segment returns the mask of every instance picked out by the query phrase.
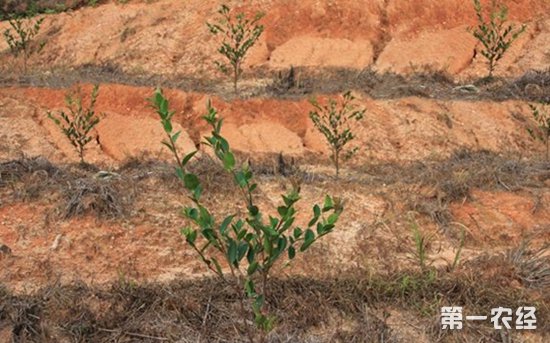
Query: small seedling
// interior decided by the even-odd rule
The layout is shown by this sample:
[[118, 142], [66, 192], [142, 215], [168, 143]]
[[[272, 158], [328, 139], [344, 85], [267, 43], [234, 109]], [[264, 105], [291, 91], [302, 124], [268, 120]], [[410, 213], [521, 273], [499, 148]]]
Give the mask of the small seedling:
[[426, 271], [431, 264], [431, 260], [429, 262], [428, 249], [433, 239], [433, 235], [427, 235], [421, 232], [420, 228], [416, 220], [410, 215], [409, 220], [412, 232], [412, 237], [415, 245], [414, 250], [414, 257], [418, 262], [419, 267], [422, 271]]
[[62, 111], [57, 114], [47, 113], [48, 118], [52, 120], [62, 131], [78, 152], [80, 159], [80, 163], [84, 164], [84, 153], [85, 147], [92, 139], [91, 132], [94, 127], [99, 123], [100, 119], [96, 114], [94, 109], [99, 91], [99, 85], [95, 85], [92, 91], [89, 106], [86, 108], [83, 107], [83, 95], [80, 87], [74, 92], [67, 93], [65, 100], [69, 112]]
[[355, 99], [349, 91], [344, 94], [342, 103], [339, 106], [336, 100], [330, 99], [327, 105], [321, 106], [314, 98], [309, 102], [314, 106], [315, 110], [311, 111], [309, 115], [315, 126], [325, 137], [331, 149], [331, 159], [335, 167], [337, 178], [339, 175], [341, 153], [346, 152], [345, 158], [349, 159], [357, 152], [358, 148], [356, 147], [350, 150], [345, 151], [344, 149], [349, 142], [355, 138], [352, 129], [352, 123], [362, 120], [366, 110], [357, 108], [353, 103]]
[[488, 78], [492, 78], [496, 64], [500, 61], [513, 42], [526, 30], [526, 25], [522, 25], [521, 27], [516, 29], [514, 25], [510, 24], [506, 24], [508, 16], [508, 8], [503, 4], [496, 0], [492, 0], [487, 21], [485, 17], [483, 8], [480, 0], [473, 0], [476, 14], [478, 21], [478, 25], [474, 28], [468, 28], [473, 35], [483, 46], [480, 52], [488, 61]]
[[[259, 331], [261, 342], [265, 342], [266, 336], [275, 324], [275, 318], [269, 311], [268, 295], [270, 280], [270, 273], [275, 265], [287, 255], [290, 261], [299, 253], [305, 251], [320, 238], [332, 232], [343, 210], [341, 201], [327, 195], [322, 206], [316, 204], [312, 208], [312, 216], [305, 226], [301, 227], [295, 223], [297, 211], [295, 204], [300, 200], [300, 187], [295, 185], [286, 195], [282, 195], [283, 204], [275, 209], [264, 212], [256, 205], [255, 194], [257, 187], [248, 163], [238, 164], [228, 142], [221, 134], [222, 120], [209, 102], [207, 108], [207, 114], [203, 117], [212, 130], [210, 136], [206, 137], [204, 144], [211, 148], [227, 173], [231, 174], [239, 194], [242, 198], [243, 211], [247, 214], [240, 218], [238, 213], [227, 215], [221, 220], [216, 219], [210, 210], [206, 208], [202, 200], [203, 187], [197, 176], [187, 171], [186, 165], [193, 157], [196, 151], [182, 157], [175, 144], [181, 132], [173, 132], [172, 117], [175, 112], [169, 109], [169, 105], [161, 90], [157, 90], [151, 100], [168, 138], [162, 142], [173, 154], [177, 162], [176, 173], [189, 194], [192, 205], [184, 207], [183, 214], [191, 224], [181, 230], [187, 242], [197, 254], [199, 259], [217, 276], [231, 285], [239, 296], [241, 317], [250, 342], [255, 342], [255, 335], [248, 324], [249, 316], [246, 307], [251, 308], [256, 326]], [[229, 269], [230, 277], [223, 269]]]
[[[27, 74], [27, 61], [33, 51], [30, 48], [31, 43], [38, 34], [44, 18], [40, 18], [35, 20], [29, 19], [25, 19], [21, 17], [15, 17], [7, 20], [11, 28], [6, 29], [3, 34], [12, 54], [16, 59], [21, 52], [23, 56], [24, 74]], [[45, 42], [41, 42], [39, 46], [38, 52], [41, 51], [45, 44]]]
[[546, 148], [546, 160], [550, 162], [550, 103], [541, 103], [540, 107], [532, 104], [529, 104], [534, 119], [538, 127], [535, 129], [528, 128], [527, 130], [531, 137], [536, 140], [539, 140], [545, 144]]
[[215, 62], [220, 71], [227, 75], [232, 75], [233, 85], [235, 94], [238, 94], [238, 81], [243, 71], [242, 68], [243, 63], [249, 50], [257, 41], [264, 30], [264, 26], [259, 24], [264, 15], [263, 13], [258, 13], [251, 19], [246, 17], [243, 13], [239, 13], [234, 16], [231, 15], [231, 9], [225, 3], [218, 11], [219, 17], [215, 23], [207, 23], [210, 32], [215, 35], [221, 35], [223, 38], [221, 46], [218, 48], [218, 52], [226, 58], [228, 64], [218, 61]]

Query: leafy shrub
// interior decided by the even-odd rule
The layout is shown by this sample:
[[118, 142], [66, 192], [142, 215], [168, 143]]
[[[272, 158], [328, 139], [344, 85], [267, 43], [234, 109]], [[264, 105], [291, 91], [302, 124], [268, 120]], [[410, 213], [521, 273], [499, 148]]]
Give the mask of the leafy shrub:
[[[27, 74], [27, 61], [33, 51], [30, 48], [30, 44], [39, 32], [44, 18], [40, 18], [35, 20], [29, 19], [25, 19], [21, 17], [15, 17], [8, 20], [8, 22], [11, 28], [6, 29], [3, 33], [5, 39], [14, 57], [16, 57], [21, 53], [23, 54], [24, 68], [24, 74]], [[38, 51], [42, 49], [46, 42], [41, 42]]]
[[242, 73], [242, 65], [248, 51], [257, 41], [264, 30], [264, 26], [259, 24], [259, 20], [265, 15], [262, 13], [257, 13], [253, 19], [247, 18], [243, 13], [239, 13], [234, 16], [231, 15], [231, 9], [225, 3], [218, 11], [220, 18], [213, 24], [207, 23], [210, 32], [215, 35], [219, 34], [223, 36], [223, 40], [221, 45], [217, 51], [227, 59], [229, 66], [225, 63], [217, 61], [215, 62], [219, 69], [225, 74], [232, 75], [234, 93], [238, 94], [238, 81]]
[[[349, 91], [344, 93], [342, 102], [339, 106], [337, 100], [330, 99], [327, 105], [322, 106], [314, 99], [309, 101], [315, 108], [309, 115], [315, 126], [325, 137], [331, 149], [331, 159], [335, 167], [337, 177], [339, 176], [340, 162], [341, 155], [346, 145], [355, 138], [353, 133], [351, 124], [353, 121], [357, 122], [363, 119], [366, 109], [359, 109], [352, 103], [355, 99]], [[347, 151], [346, 156], [348, 159], [356, 153], [359, 148], [356, 147]]]
[[550, 161], [550, 103], [542, 103], [540, 107], [529, 103], [529, 107], [531, 108], [533, 117], [538, 127], [534, 130], [530, 128], [527, 129], [529, 133], [533, 139], [542, 141], [546, 147], [546, 159]]
[[492, 78], [496, 64], [504, 55], [511, 45], [526, 29], [526, 24], [517, 29], [512, 24], [506, 25], [508, 14], [508, 8], [503, 4], [496, 0], [492, 0], [490, 8], [488, 22], [485, 18], [483, 8], [480, 0], [473, 0], [478, 23], [477, 27], [468, 29], [473, 35], [483, 46], [481, 53], [488, 61], [488, 78]]
[[92, 129], [100, 122], [100, 118], [96, 114], [94, 109], [99, 90], [99, 85], [95, 85], [92, 91], [89, 107], [84, 108], [82, 103], [83, 99], [83, 95], [81, 89], [77, 88], [76, 92], [69, 92], [66, 96], [65, 102], [69, 110], [69, 113], [62, 111], [57, 114], [47, 113], [48, 118], [52, 120], [62, 131], [77, 151], [79, 155], [81, 164], [84, 164], [84, 151], [85, 147], [92, 139], [90, 134]]
[[[213, 273], [230, 284], [238, 294], [243, 294], [247, 297], [240, 297], [240, 312], [250, 341], [254, 342], [254, 334], [246, 324], [248, 315], [245, 309], [245, 303], [252, 309], [256, 326], [261, 330], [261, 341], [265, 339], [266, 333], [273, 328], [275, 318], [270, 314], [266, 298], [270, 281], [269, 275], [274, 265], [286, 255], [291, 261], [298, 252], [304, 252], [320, 238], [332, 232], [343, 209], [341, 201], [326, 195], [323, 206], [313, 205], [313, 215], [306, 227], [302, 228], [295, 224], [297, 210], [295, 206], [300, 199], [300, 187], [295, 185], [289, 193], [282, 196], [284, 204], [276, 208], [276, 216], [268, 215], [255, 204], [254, 192], [257, 187], [248, 163], [238, 166], [234, 155], [227, 140], [221, 134], [222, 120], [209, 102], [207, 107], [208, 113], [203, 117], [212, 129], [210, 137], [205, 137], [205, 144], [211, 148], [225, 170], [232, 176], [247, 211], [246, 218], [239, 218], [239, 214], [231, 214], [219, 222], [204, 205], [201, 199], [203, 188], [197, 176], [186, 169], [186, 165], [193, 157], [196, 151], [182, 157], [175, 144], [181, 132], [174, 132], [171, 120], [175, 112], [170, 110], [168, 101], [163, 95], [162, 90], [157, 90], [151, 100], [160, 118], [168, 139], [163, 142], [173, 154], [177, 162], [176, 173], [189, 193], [193, 205], [184, 207], [183, 214], [192, 224], [181, 231], [189, 245], [195, 250], [199, 257]], [[228, 267], [231, 277], [227, 278], [222, 267]]]

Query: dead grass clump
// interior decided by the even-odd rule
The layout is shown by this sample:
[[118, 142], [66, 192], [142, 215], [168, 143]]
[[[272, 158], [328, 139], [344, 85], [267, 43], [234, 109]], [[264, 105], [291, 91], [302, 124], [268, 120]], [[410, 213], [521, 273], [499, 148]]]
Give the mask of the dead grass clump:
[[250, 160], [251, 169], [256, 175], [267, 176], [277, 176], [277, 175], [285, 177], [293, 176], [297, 176], [304, 173], [300, 169], [298, 161], [293, 157], [286, 156], [282, 153], [277, 154], [265, 154], [261, 158], [249, 156]]
[[407, 204], [408, 208], [421, 214], [429, 216], [440, 228], [446, 231], [452, 221], [453, 217], [448, 207], [448, 203], [437, 199], [423, 199], [422, 197], [418, 197], [412, 196], [409, 200]]
[[442, 228], [446, 228], [453, 219], [447, 205], [453, 202], [462, 202], [470, 199], [472, 189], [513, 191], [524, 188], [544, 188], [546, 180], [550, 177], [548, 170], [549, 163], [536, 160], [527, 160], [498, 154], [487, 150], [475, 151], [464, 148], [456, 151], [446, 159], [415, 161], [405, 165], [396, 163], [374, 163], [363, 166], [360, 170], [362, 179], [357, 182], [374, 186], [382, 185], [392, 192], [403, 194], [400, 200], [404, 200], [407, 210], [412, 210], [431, 217]]
[[215, 160], [211, 157], [205, 154], [191, 161], [189, 165], [189, 171], [198, 176], [201, 180], [201, 182], [208, 191], [217, 192], [233, 192], [234, 188], [233, 181], [230, 174], [225, 171], [218, 161]]
[[30, 158], [26, 157], [22, 157], [21, 159], [0, 163], [0, 187], [5, 186], [9, 183], [21, 180], [25, 176], [36, 172], [43, 171], [50, 177], [55, 176], [61, 173], [59, 169], [51, 164], [49, 161], [41, 157]]
[[301, 79], [300, 75], [292, 65], [288, 71], [278, 71], [273, 77], [273, 81], [267, 85], [266, 90], [267, 93], [272, 94], [276, 96], [291, 95], [302, 95], [306, 93], [308, 88], [311, 88], [311, 85], [306, 85]]
[[519, 246], [508, 251], [507, 256], [506, 254], [507, 261], [511, 263], [517, 276], [526, 287], [541, 289], [550, 289], [550, 243], [546, 242], [541, 247], [535, 248], [531, 241], [523, 241]]
[[22, 159], [0, 163], [0, 188], [10, 186], [13, 191], [14, 199], [31, 200], [36, 199], [43, 193], [52, 189], [58, 180], [63, 177], [64, 172], [42, 157], [37, 157], [33, 158], [23, 157]]
[[9, 323], [12, 329], [12, 342], [31, 342], [38, 341], [45, 338], [44, 330], [41, 326], [42, 304], [40, 298], [32, 297], [14, 298], [5, 290], [0, 290], [0, 323]]
[[64, 192], [66, 203], [63, 210], [63, 218], [67, 219], [76, 216], [92, 213], [101, 218], [115, 218], [120, 217], [126, 212], [125, 210], [133, 198], [135, 193], [134, 187], [133, 183], [119, 176], [112, 178], [88, 177], [84, 178], [80, 178], [67, 182]]
[[520, 94], [525, 98], [531, 101], [539, 101], [550, 102], [550, 96], [548, 91], [550, 90], [550, 68], [543, 70], [530, 70], [520, 77], [512, 82], [509, 88]]
[[170, 184], [173, 184], [178, 181], [175, 171], [173, 166], [163, 161], [145, 156], [134, 156], [125, 160], [123, 164], [117, 169], [117, 173], [124, 175], [129, 179], [139, 182], [146, 179], [157, 178]]

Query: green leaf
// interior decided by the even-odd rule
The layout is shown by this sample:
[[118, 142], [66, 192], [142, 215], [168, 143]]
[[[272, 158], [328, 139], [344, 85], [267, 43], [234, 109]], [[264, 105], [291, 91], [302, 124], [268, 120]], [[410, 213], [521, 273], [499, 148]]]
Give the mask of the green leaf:
[[228, 171], [234, 170], [233, 169], [235, 165], [235, 160], [234, 156], [231, 152], [227, 151], [224, 155], [223, 158], [224, 168]]
[[251, 216], [255, 217], [256, 216], [257, 216], [259, 212], [259, 208], [256, 206], [252, 206], [248, 208], [248, 210]]
[[259, 265], [258, 262], [255, 261], [251, 263], [247, 269], [247, 273], [249, 276], [255, 273], [258, 268]]
[[185, 207], [184, 210], [184, 215], [189, 218], [193, 220], [197, 220], [199, 214], [197, 209], [195, 208], [189, 207]]
[[321, 212], [321, 211], [320, 207], [317, 204], [313, 207], [314, 217], [318, 218], [319, 216], [320, 218]]
[[170, 143], [166, 141], [164, 141], [160, 142], [167, 147], [171, 152], [174, 152], [174, 148], [173, 147]]
[[185, 227], [180, 230], [181, 234], [185, 237], [186, 237], [187, 242], [191, 244], [193, 246], [197, 236], [197, 231], [192, 229], [191, 227]]
[[198, 232], [195, 230], [193, 230], [190, 234], [186, 236], [186, 240], [189, 244], [193, 246], [195, 243], [197, 236]]
[[264, 295], [258, 295], [255, 299], [254, 303], [254, 307], [258, 310], [261, 309], [265, 302], [265, 300]]
[[220, 226], [220, 232], [223, 236], [224, 235], [227, 229], [227, 228], [233, 219], [234, 217], [234, 215], [229, 215], [231, 216], [226, 217]]
[[296, 218], [292, 217], [285, 221], [285, 222], [283, 226], [281, 227], [280, 232], [284, 232], [290, 228], [293, 224], [295, 219]]
[[219, 275], [223, 275], [222, 268], [221, 270], [221, 265], [219, 263], [216, 258], [212, 257], [211, 259], [214, 264], [217, 271]]
[[[238, 241], [239, 240], [241, 240], [246, 237], [248, 233], [247, 232], [246, 230], [240, 230], [237, 236]], [[249, 241], [245, 239], [247, 242]]]
[[305, 233], [304, 240], [304, 242], [300, 248], [300, 251], [304, 251], [313, 243], [315, 239], [315, 235], [313, 231], [311, 229], [307, 229]]
[[308, 227], [310, 227], [314, 225], [319, 219], [319, 217], [316, 217], [312, 218], [308, 224]]
[[288, 251], [288, 258], [292, 260], [295, 256], [296, 255], [296, 251], [294, 247], [293, 246], [289, 246]]
[[177, 132], [173, 135], [172, 134], [171, 140], [175, 143], [179, 137], [181, 133], [181, 130]]
[[196, 175], [189, 173], [187, 174], [185, 174], [184, 179], [183, 179], [185, 187], [189, 190], [194, 190], [200, 183]]
[[248, 182], [244, 172], [242, 171], [238, 171], [240, 172], [235, 173], [235, 179], [239, 187], [244, 188], [247, 184]]
[[269, 236], [274, 237], [279, 236], [279, 233], [273, 228], [269, 226], [264, 226], [263, 228], [262, 226], [262, 231], [266, 233]]
[[177, 167], [176, 168], [176, 174], [181, 181], [184, 181], [184, 178], [185, 174], [183, 170], [181, 168]]
[[229, 242], [228, 251], [228, 260], [230, 263], [235, 265], [237, 262], [237, 245], [234, 240], [230, 240]]
[[253, 280], [249, 279], [247, 279], [245, 283], [245, 291], [248, 297], [251, 297], [255, 295], [256, 294]]
[[326, 212], [332, 209], [334, 205], [331, 197], [327, 195], [324, 201], [323, 212]]
[[246, 254], [248, 250], [249, 246], [247, 242], [245, 241], [246, 242], [241, 242], [238, 247], [237, 262], [240, 262]]
[[274, 260], [283, 252], [287, 245], [287, 240], [285, 236], [283, 236], [278, 239], [275, 253], [273, 257], [273, 261]]
[[297, 239], [301, 236], [303, 232], [302, 229], [298, 228], [295, 228], [293, 232], [293, 235], [295, 239]]
[[269, 219], [271, 228], [275, 228], [278, 225], [279, 221], [277, 218], [270, 216], [269, 215]]
[[198, 201], [199, 200], [202, 193], [202, 188], [200, 184], [193, 190], [193, 194], [194, 200]]
[[335, 224], [337, 221], [339, 217], [339, 214], [338, 213], [334, 213], [332, 214], [328, 217], [327, 222], [329, 224]]
[[249, 264], [250, 264], [254, 263], [255, 253], [254, 247], [250, 246], [247, 253], [247, 260]]
[[170, 121], [171, 120], [163, 120], [162, 124], [163, 124], [164, 129], [166, 133], [171, 133], [173, 129], [172, 125]]
[[188, 154], [183, 158], [181, 162], [182, 166], [185, 166], [198, 151], [194, 151]]

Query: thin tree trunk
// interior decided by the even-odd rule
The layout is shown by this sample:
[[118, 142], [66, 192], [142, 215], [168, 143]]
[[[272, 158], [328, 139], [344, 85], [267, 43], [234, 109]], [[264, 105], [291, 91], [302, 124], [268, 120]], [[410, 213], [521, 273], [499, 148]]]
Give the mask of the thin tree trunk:
[[235, 66], [234, 71], [233, 83], [235, 95], [238, 95], [238, 80], [240, 64], [238, 62]]
[[489, 79], [493, 77], [494, 67], [495, 67], [494, 62], [495, 64], [494, 60], [490, 60], [489, 63], [489, 73], [488, 77]]
[[336, 178], [339, 178], [339, 152], [338, 150], [334, 150], [333, 156], [334, 160], [335, 167], [336, 171]]
[[84, 165], [85, 164], [83, 154], [83, 147], [80, 147], [79, 151], [80, 163], [80, 164]]
[[550, 136], [547, 136], [546, 139], [546, 160], [549, 161], [550, 161]]
[[24, 58], [24, 75], [28, 74], [27, 73], [27, 47], [25, 47], [23, 52]]

